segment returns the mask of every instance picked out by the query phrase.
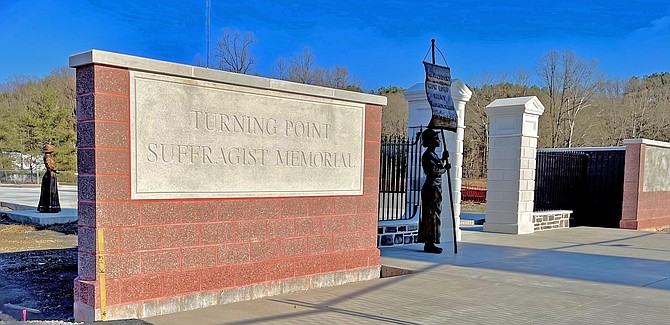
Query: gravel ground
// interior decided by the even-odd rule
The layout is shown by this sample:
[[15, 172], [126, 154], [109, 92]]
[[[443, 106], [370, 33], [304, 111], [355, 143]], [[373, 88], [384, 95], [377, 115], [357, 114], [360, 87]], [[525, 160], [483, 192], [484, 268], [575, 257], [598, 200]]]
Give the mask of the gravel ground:
[[37, 309], [41, 313], [28, 313], [28, 320], [54, 320], [58, 322], [43, 322], [39, 324], [61, 324], [65, 321], [73, 321], [73, 285], [77, 272], [77, 248], [76, 223], [41, 227], [36, 227], [19, 224], [7, 218], [0, 212], [0, 322], [8, 323], [14, 320], [22, 319], [21, 310], [9, 308], [4, 304], [12, 304]]
[[461, 205], [461, 213], [484, 214], [485, 213], [486, 205], [485, 203], [462, 202]]

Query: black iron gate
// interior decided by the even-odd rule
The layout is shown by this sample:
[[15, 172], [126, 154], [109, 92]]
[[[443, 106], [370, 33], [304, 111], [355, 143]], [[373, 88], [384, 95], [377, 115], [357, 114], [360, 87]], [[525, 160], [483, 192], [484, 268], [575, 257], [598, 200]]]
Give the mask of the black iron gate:
[[618, 228], [621, 217], [623, 194], [623, 183], [625, 152], [624, 148], [615, 148], [604, 150], [580, 150], [576, 147], [575, 151], [538, 150], [535, 186], [534, 211], [563, 210], [574, 210], [570, 222], [570, 226], [588, 226]]
[[383, 137], [381, 143], [380, 166], [379, 203], [378, 221], [399, 220], [408, 220], [415, 216], [419, 209], [419, 202], [421, 182], [423, 175], [421, 169], [421, 149], [418, 134], [422, 128], [410, 128], [410, 136]]

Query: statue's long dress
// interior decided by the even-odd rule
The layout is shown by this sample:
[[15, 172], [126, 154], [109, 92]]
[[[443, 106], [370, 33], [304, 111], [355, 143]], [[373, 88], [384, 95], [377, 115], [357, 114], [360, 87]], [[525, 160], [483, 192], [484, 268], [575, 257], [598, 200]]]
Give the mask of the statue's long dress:
[[50, 154], [46, 154], [44, 158], [44, 162], [47, 169], [42, 179], [40, 199], [37, 210], [43, 213], [56, 213], [61, 211], [58, 192], [56, 173], [55, 174], [56, 164]]
[[422, 156], [422, 167], [426, 176], [426, 179], [421, 190], [421, 212], [418, 233], [418, 241], [422, 243], [428, 243], [439, 244], [441, 235], [440, 228], [441, 222], [440, 218], [442, 199], [442, 192], [441, 175], [447, 171], [440, 159], [434, 151], [429, 149]]

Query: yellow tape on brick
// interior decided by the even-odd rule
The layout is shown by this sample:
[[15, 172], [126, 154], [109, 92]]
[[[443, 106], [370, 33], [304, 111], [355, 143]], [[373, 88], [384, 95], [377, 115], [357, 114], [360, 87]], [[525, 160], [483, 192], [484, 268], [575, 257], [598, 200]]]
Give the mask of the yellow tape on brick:
[[104, 251], [105, 253], [104, 244], [104, 234], [103, 229], [97, 229], [96, 233], [97, 235], [97, 252], [98, 270], [99, 268], [98, 274], [100, 298], [100, 304], [101, 320], [105, 321], [107, 320], [106, 305], [106, 285], [105, 264]]

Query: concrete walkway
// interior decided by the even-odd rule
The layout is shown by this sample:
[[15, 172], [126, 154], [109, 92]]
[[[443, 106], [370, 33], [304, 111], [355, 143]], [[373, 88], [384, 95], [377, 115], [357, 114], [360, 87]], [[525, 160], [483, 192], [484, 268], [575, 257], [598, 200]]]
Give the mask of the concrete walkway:
[[[382, 249], [382, 265], [413, 270], [413, 274], [309, 291], [149, 318], [149, 322], [162, 325], [175, 324], [665, 324], [670, 323], [670, 234], [599, 228], [572, 228], [519, 236], [478, 232], [476, 228], [469, 228], [475, 231], [464, 231], [457, 256], [451, 254], [451, 242], [444, 243], [445, 253], [438, 255], [422, 253], [420, 244]], [[451, 238], [449, 232], [441, 237]]]
[[39, 202], [41, 188], [37, 185], [24, 185], [0, 184], [0, 207], [8, 208], [14, 211], [5, 211], [4, 214], [11, 219], [25, 224], [42, 225], [48, 225], [76, 221], [78, 217], [78, 190], [77, 186], [58, 186], [59, 199], [62, 210], [57, 213], [39, 213], [36, 209]]
[[[36, 209], [39, 202], [40, 193], [40, 189], [39, 185], [24, 185], [0, 184], [0, 205], [12, 208]], [[78, 205], [77, 186], [63, 185], [59, 185], [58, 188], [61, 208], [66, 209], [77, 209]]]

